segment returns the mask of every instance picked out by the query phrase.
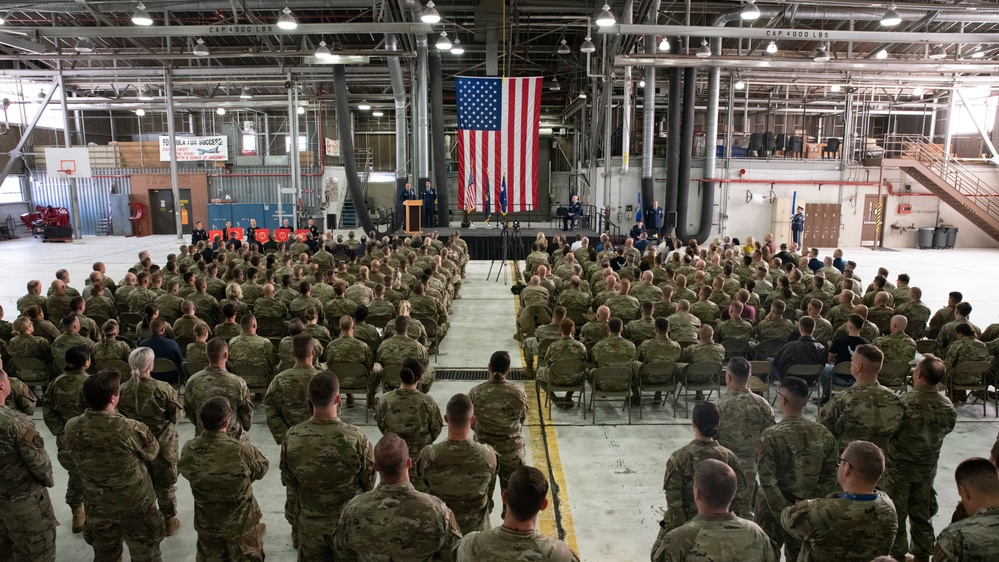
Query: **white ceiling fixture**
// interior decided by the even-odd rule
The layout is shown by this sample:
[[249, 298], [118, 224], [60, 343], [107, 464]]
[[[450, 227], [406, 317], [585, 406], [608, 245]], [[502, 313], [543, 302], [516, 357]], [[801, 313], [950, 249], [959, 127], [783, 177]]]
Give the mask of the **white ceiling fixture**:
[[600, 13], [597, 17], [595, 21], [596, 25], [601, 27], [605, 27], [613, 25], [616, 23], [616, 19], [610, 10], [609, 4], [605, 2]]
[[638, 86], [640, 88], [645, 88], [646, 84], [644, 79], [642, 80], [640, 80]]
[[77, 53], [86, 54], [93, 53], [94, 47], [92, 43], [89, 38], [82, 38], [75, 44], [74, 49]]
[[239, 97], [244, 100], [253, 98], [253, 96], [248, 86], [244, 86], [242, 89]]
[[814, 56], [814, 62], [824, 63], [830, 61], [830, 56], [825, 45], [823, 44], [818, 47]]
[[302, 106], [298, 106], [296, 111], [298, 115], [304, 115], [306, 112], [306, 108]]
[[840, 85], [836, 84], [832, 84], [834, 85], [830, 86], [830, 91], [834, 93], [838, 93], [841, 89]]
[[282, 10], [282, 14], [277, 21], [277, 26], [284, 30], [293, 30], [298, 27], [298, 23], [296, 19], [293, 15], [289, 7], [287, 6]]
[[150, 15], [146, 10], [144, 4], [140, 2], [137, 6], [136, 10], [132, 16], [132, 20], [133, 24], [141, 26], [149, 26], [153, 24], [153, 21]]
[[695, 55], [699, 58], [708, 58], [712, 56], [711, 50], [707, 43], [706, 39], [702, 39], [700, 46], [697, 51]]
[[937, 60], [947, 58], [947, 53], [943, 46], [938, 44], [931, 49], [928, 56], [929, 59]]
[[734, 88], [737, 90], [744, 90], [746, 86], [745, 82], [743, 80], [739, 79], [734, 84]]
[[146, 113], [144, 109], [143, 108], [139, 108], [135, 110], [135, 114], [140, 117], [145, 116]]
[[38, 99], [45, 99], [46, 95], [44, 90], [42, 87], [39, 92], [37, 96]]
[[4, 25], [6, 22], [6, 16], [5, 16], [2, 14], [0, 14], [0, 25]]
[[775, 41], [770, 41], [766, 48], [766, 52], [769, 54], [776, 54], [778, 51], [778, 47]]
[[571, 50], [567, 43], [566, 39], [562, 38], [557, 49], [557, 54], [562, 55], [567, 55], [571, 53]]
[[581, 99], [587, 99], [587, 95], [585, 91], [584, 90], [580, 90], [580, 91], [578, 94], [578, 98]]
[[985, 52], [981, 45], [976, 45], [972, 52], [969, 54], [970, 58], [976, 58], [974, 59], [984, 58], [986, 53]]
[[321, 40], [318, 47], [313, 55], [318, 59], [323, 60], [329, 60], [333, 58], [332, 52], [329, 49], [325, 40]]
[[197, 56], [209, 56], [210, 53], [203, 39], [199, 38], [196, 43], [192, 51], [193, 54]]
[[591, 54], [596, 51], [596, 47], [592, 40], [591, 36], [588, 34], [585, 38], [579, 49], [581, 53], [587, 54]]
[[456, 38], [451, 47], [450, 52], [455, 55], [461, 55], [466, 51], [461, 43], [460, 38]]
[[550, 87], [550, 91], [556, 92], [561, 90], [561, 86], [558, 81], [558, 77], [554, 77], [551, 83]]
[[760, 17], [761, 13], [759, 9], [756, 5], [754, 0], [748, 0], [741, 11], [740, 16], [742, 20], [752, 21], [757, 19]]
[[370, 114], [374, 117], [381, 117], [385, 114], [383, 112], [379, 110], [375, 110]]
[[452, 42], [448, 39], [446, 31], [442, 31], [438, 40], [436, 44], [436, 49], [443, 51], [450, 50], [452, 46]]
[[912, 92], [912, 96], [915, 97], [921, 98], [925, 93], [925, 89], [920, 86], [918, 86], [913, 88]]
[[370, 105], [366, 100], [362, 100], [358, 105], [358, 109], [365, 111], [372, 109]]
[[421, 11], [420, 18], [423, 23], [434, 24], [441, 22], [441, 17], [435, 8], [434, 0], [428, 0], [426, 7]]
[[154, 95], [151, 89], [145, 86], [139, 88], [138, 99], [142, 101], [151, 101], [154, 99]]
[[216, 111], [217, 115], [222, 116], [224, 116], [226, 113], [226, 109], [223, 107], [218, 107]]
[[878, 51], [875, 55], [877, 59], [882, 60], [887, 58], [888, 57], [888, 53], [886, 49], [882, 48], [882, 49]]
[[890, 3], [880, 21], [880, 25], [886, 27], [893, 27], [901, 23], [902, 19], [897, 11], [897, 7], [894, 3]]
[[669, 37], [663, 36], [660, 40], [658, 46], [658, 50], [666, 52], [670, 51], [670, 46]]

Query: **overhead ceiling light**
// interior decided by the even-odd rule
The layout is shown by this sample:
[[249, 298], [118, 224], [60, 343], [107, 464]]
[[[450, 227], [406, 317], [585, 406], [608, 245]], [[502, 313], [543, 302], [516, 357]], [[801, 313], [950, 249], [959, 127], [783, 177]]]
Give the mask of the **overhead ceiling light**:
[[278, 27], [285, 30], [293, 30], [297, 28], [298, 24], [297, 20], [292, 14], [290, 9], [287, 5], [282, 11], [282, 13], [277, 22]]
[[973, 51], [969, 54], [970, 58], [976, 58], [976, 59], [985, 57], [985, 51], [980, 45], [976, 45]]
[[92, 43], [89, 38], [82, 38], [75, 44], [74, 49], [77, 52], [83, 54], [88, 54], [93, 52], [94, 48]]
[[935, 59], [933, 60], [943, 59], [947, 57], [946, 51], [943, 46], [938, 44], [931, 49], [928, 56], [929, 59]]
[[44, 90], [42, 87], [39, 92], [37, 96], [38, 99], [45, 99], [46, 95]]
[[557, 49], [557, 54], [563, 55], [567, 55], [571, 53], [571, 50], [567, 43], [566, 39], [563, 38], [560, 43]]
[[6, 23], [6, 19], [4, 15], [0, 14], [0, 25], [4, 25]]
[[658, 50], [668, 52], [670, 49], [669, 37], [663, 36], [660, 41], [658, 46]]
[[135, 114], [140, 117], [144, 116], [145, 115], [145, 111], [143, 108], [139, 108], [135, 110]]
[[145, 8], [144, 4], [140, 2], [137, 7], [132, 17], [133, 24], [143, 26], [149, 26], [153, 24], [153, 20]]
[[581, 53], [590, 54], [596, 52], [596, 47], [592, 41], [591, 36], [588, 34], [585, 38], [579, 49]]
[[216, 111], [217, 115], [222, 116], [224, 116], [226, 113], [226, 109], [222, 107], [218, 107]]
[[876, 58], [882, 60], [887, 58], [888, 57], [888, 53], [886, 49], [881, 49], [875, 54]]
[[420, 18], [423, 23], [434, 24], [441, 22], [441, 17], [435, 8], [434, 0], [428, 0], [426, 7], [421, 11]]
[[370, 114], [374, 117], [381, 117], [385, 114], [383, 112], [379, 110], [375, 110]]
[[708, 58], [712, 56], [711, 50], [707, 43], [706, 39], [702, 39], [701, 44], [696, 53], [697, 58]]
[[142, 101], [152, 101], [154, 98], [153, 92], [147, 87], [141, 87], [138, 94], [138, 99]]
[[600, 13], [597, 17], [595, 21], [596, 25], [603, 27], [613, 25], [617, 22], [614, 16], [610, 11], [609, 5], [605, 2]]
[[550, 87], [550, 91], [556, 92], [561, 90], [561, 86], [558, 81], [558, 77], [554, 77], [551, 83]]
[[755, 4], [755, 0], [748, 0], [741, 11], [740, 16], [742, 20], [755, 20], [759, 18], [761, 14], [760, 10]]
[[770, 41], [766, 48], [766, 52], [769, 54], [776, 54], [778, 51], [778, 47], [775, 41], [771, 40], [773, 41]]
[[465, 50], [461, 43], [459, 38], [456, 38], [450, 50], [451, 53], [455, 55], [462, 55], [465, 51]]
[[248, 86], [244, 86], [241, 91], [240, 95], [240, 99], [252, 99], [253, 97], [249, 87]]
[[645, 80], [643, 79], [638, 83], [639, 88], [645, 88], [646, 84]]
[[836, 93], [840, 92], [841, 88], [840, 85], [836, 84], [835, 84], [831, 86], [830, 87], [830, 91], [834, 93]]
[[208, 49], [203, 39], [199, 38], [196, 43], [192, 51], [193, 54], [197, 56], [207, 56], [210, 54]]
[[830, 56], [825, 45], [820, 45], [816, 51], [813, 61], [823, 63], [830, 61]]
[[306, 108], [302, 106], [298, 106], [296, 111], [298, 115], [304, 115], [306, 112]]
[[314, 54], [315, 58], [323, 60], [329, 60], [333, 58], [333, 56], [325, 41], [321, 39], [319, 46], [316, 50]]
[[578, 94], [578, 98], [581, 99], [587, 99], [587, 95], [585, 91], [584, 90], [580, 90], [580, 91]]
[[446, 31], [442, 31], [438, 40], [436, 44], [436, 48], [441, 51], [450, 50], [452, 46], [451, 41], [448, 39]]
[[745, 89], [746, 85], [744, 81], [740, 79], [735, 82], [734, 87], [737, 90], [741, 90]]
[[358, 105], [358, 109], [365, 111], [372, 109], [370, 105], [367, 101], [363, 100]]
[[925, 89], [920, 86], [918, 86], [913, 88], [912, 92], [912, 96], [915, 97], [921, 98], [925, 93]]
[[897, 10], [897, 6], [893, 3], [888, 6], [886, 11], [880, 20], [880, 25], [887, 27], [892, 27], [898, 25], [902, 20]]

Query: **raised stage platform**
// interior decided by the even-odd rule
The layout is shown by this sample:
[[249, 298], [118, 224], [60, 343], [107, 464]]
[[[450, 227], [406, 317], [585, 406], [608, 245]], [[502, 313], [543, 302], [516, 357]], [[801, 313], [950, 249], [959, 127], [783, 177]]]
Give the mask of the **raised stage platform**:
[[[459, 228], [439, 227], [432, 230], [437, 230], [443, 239], [456, 229], [469, 247], [470, 260], [492, 260], [503, 259], [502, 250], [502, 229], [494, 225], [478, 226], [471, 228]], [[539, 232], [544, 232], [549, 241], [554, 234], [564, 234], [560, 228], [551, 228], [546, 226], [542, 228], [531, 228], [521, 227], [518, 236], [512, 229], [508, 229], [510, 244], [507, 254], [507, 259], [524, 259], [531, 251], [531, 245]], [[599, 234], [593, 230], [577, 230], [566, 233], [573, 237], [577, 232], [588, 237], [593, 241], [599, 238]], [[393, 235], [406, 236], [403, 230], [398, 230]], [[431, 230], [424, 229], [424, 235]]]

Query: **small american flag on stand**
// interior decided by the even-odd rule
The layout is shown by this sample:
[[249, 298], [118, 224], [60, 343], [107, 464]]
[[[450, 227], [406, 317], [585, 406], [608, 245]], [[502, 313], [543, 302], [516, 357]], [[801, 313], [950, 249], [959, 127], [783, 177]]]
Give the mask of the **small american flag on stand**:
[[[490, 205], [501, 200], [500, 185], [489, 184], [487, 177], [506, 178], [508, 209], [501, 210], [523, 211], [535, 208], [537, 201], [537, 174], [538, 138], [542, 81], [542, 77], [516, 78], [479, 78], [457, 77], [456, 82], [458, 121], [458, 161], [459, 177], [470, 177], [469, 185], [481, 185], [490, 191], [483, 201]], [[469, 195], [475, 193], [475, 188], [459, 191], [459, 207], [466, 209], [476, 206], [476, 200], [468, 201]], [[496, 209], [487, 208], [487, 215]]]
[[471, 170], [468, 175], [468, 181], [464, 193], [464, 202], [459, 206], [469, 212], [476, 211], [475, 185], [474, 174]]

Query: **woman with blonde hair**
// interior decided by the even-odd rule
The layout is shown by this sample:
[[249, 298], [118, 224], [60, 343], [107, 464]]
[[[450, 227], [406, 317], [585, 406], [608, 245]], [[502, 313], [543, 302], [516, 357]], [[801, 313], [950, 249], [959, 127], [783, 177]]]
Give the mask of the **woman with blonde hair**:
[[236, 282], [230, 282], [226, 287], [225, 294], [226, 298], [219, 301], [220, 308], [227, 303], [232, 303], [236, 310], [236, 321], [239, 322], [243, 316], [249, 311], [248, 305], [243, 300], [243, 294], [241, 286]]
[[[425, 345], [428, 340], [428, 335], [424, 326], [421, 321], [415, 318], [411, 317], [411, 303], [407, 300], [402, 300], [399, 305], [399, 316], [405, 316], [410, 318], [408, 332], [408, 337], [418, 340], [421, 344]], [[394, 325], [394, 321], [390, 321], [385, 328], [384, 340], [394, 335], [395, 331]]]
[[103, 338], [95, 346], [92, 353], [94, 359], [99, 365], [102, 361], [115, 360], [128, 361], [130, 351], [131, 351], [129, 344], [123, 341], [116, 339], [119, 334], [119, 325], [117, 321], [113, 320], [107, 320], [102, 327]]
[[176, 426], [182, 408], [176, 390], [167, 383], [151, 378], [155, 357], [153, 350], [147, 347], [140, 347], [130, 353], [128, 360], [131, 371], [131, 378], [123, 382], [120, 388], [120, 398], [117, 408], [121, 415], [145, 424], [159, 441], [159, 455], [146, 464], [157, 499], [158, 506], [164, 518], [167, 536], [173, 535], [180, 525], [177, 515], [176, 497], [177, 465], [179, 454], [179, 442]]

